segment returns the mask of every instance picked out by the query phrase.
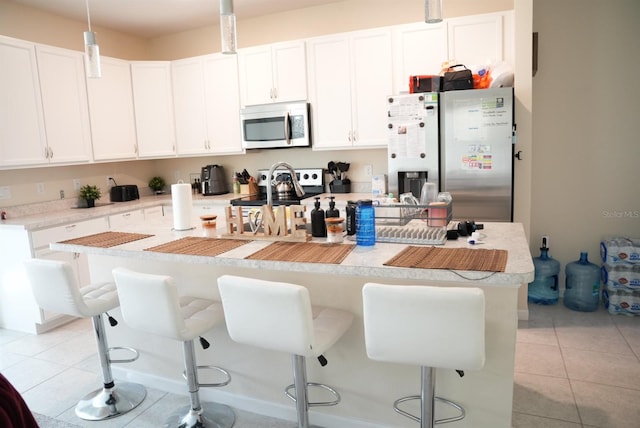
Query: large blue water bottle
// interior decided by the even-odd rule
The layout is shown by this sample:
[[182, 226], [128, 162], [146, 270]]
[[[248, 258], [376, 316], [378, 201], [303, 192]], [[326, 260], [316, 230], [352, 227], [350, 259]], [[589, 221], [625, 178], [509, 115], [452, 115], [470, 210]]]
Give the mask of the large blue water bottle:
[[528, 301], [537, 304], [548, 305], [557, 304], [559, 296], [558, 277], [560, 270], [560, 263], [548, 255], [547, 239], [543, 237], [540, 256], [533, 259], [535, 271], [534, 281], [528, 284]]
[[589, 262], [587, 256], [587, 252], [580, 252], [580, 260], [567, 264], [566, 269], [566, 288], [563, 300], [566, 307], [573, 310], [589, 312], [597, 310], [599, 303], [600, 275], [600, 270], [597, 265]]
[[362, 246], [374, 246], [376, 238], [375, 225], [375, 212], [371, 200], [360, 200], [357, 202], [356, 213], [356, 244]]

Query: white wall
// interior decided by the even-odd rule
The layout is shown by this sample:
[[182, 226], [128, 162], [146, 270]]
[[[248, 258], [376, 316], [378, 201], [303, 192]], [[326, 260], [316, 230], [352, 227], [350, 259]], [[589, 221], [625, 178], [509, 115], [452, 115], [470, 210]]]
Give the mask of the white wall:
[[533, 148], [531, 250], [537, 256], [541, 235], [550, 235], [550, 254], [564, 264], [578, 259], [580, 251], [588, 251], [590, 260], [599, 264], [599, 241], [608, 235], [623, 235], [640, 237], [640, 125], [639, 112], [640, 86], [637, 82], [637, 71], [640, 67], [640, 36], [637, 29], [640, 18], [640, 3], [636, 0], [534, 0], [533, 30], [539, 32], [539, 66], [537, 75], [533, 79]]

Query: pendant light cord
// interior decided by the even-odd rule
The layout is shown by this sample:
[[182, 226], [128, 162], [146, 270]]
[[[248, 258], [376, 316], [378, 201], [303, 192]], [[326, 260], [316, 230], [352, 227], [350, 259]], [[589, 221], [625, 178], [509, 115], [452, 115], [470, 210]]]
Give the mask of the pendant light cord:
[[87, 17], [88, 25], [88, 30], [91, 31], [90, 10], [89, 12], [89, 0], [86, 0]]

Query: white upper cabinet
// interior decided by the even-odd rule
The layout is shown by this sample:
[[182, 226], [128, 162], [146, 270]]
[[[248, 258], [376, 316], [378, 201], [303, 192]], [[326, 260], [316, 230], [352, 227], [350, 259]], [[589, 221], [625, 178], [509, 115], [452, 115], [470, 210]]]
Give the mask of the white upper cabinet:
[[307, 99], [306, 57], [304, 41], [289, 42], [243, 49], [238, 52], [239, 73], [242, 105], [251, 105], [302, 100]]
[[36, 45], [36, 49], [44, 115], [49, 158], [49, 163], [83, 163], [91, 161], [91, 135], [85, 78], [83, 56], [81, 52], [40, 45]]
[[138, 158], [155, 158], [176, 156], [176, 143], [171, 80], [171, 63], [167, 61], [136, 61], [131, 63], [131, 71], [138, 151]]
[[441, 69], [442, 63], [448, 59], [447, 44], [447, 29], [444, 23], [427, 25], [422, 23], [405, 25], [393, 27], [394, 85], [394, 94], [409, 91], [409, 77], [416, 75], [438, 75]]
[[0, 38], [0, 166], [7, 167], [48, 163], [48, 148], [46, 144], [42, 106], [36, 62], [35, 45], [31, 43], [4, 37]]
[[135, 159], [137, 155], [137, 148], [130, 66], [128, 61], [103, 56], [101, 58], [102, 78], [86, 78], [93, 145], [94, 160], [112, 160]]
[[489, 64], [505, 60], [505, 50], [503, 42], [504, 20], [509, 18], [503, 13], [494, 13], [490, 14], [478, 15], [447, 19], [448, 34], [448, 59], [467, 66]]
[[309, 98], [312, 108], [312, 119], [313, 145], [314, 149], [342, 149], [386, 146], [386, 124], [384, 118], [386, 114], [386, 96], [393, 92], [392, 71], [391, 31], [387, 28], [349, 33], [335, 36], [314, 38], [308, 41]]
[[177, 145], [177, 151], [179, 155], [224, 154], [242, 153], [240, 131], [237, 59], [235, 55], [214, 54], [181, 60], [172, 61], [172, 76]]
[[234, 154], [243, 153], [240, 126], [240, 107], [238, 73], [238, 61], [236, 55], [215, 54], [204, 58], [205, 87], [208, 135], [211, 142], [211, 151], [215, 154]]

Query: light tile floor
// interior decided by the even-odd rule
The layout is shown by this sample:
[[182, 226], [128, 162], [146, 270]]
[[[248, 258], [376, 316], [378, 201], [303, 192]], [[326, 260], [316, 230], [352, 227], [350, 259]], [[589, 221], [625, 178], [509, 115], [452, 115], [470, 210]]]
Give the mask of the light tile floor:
[[[640, 318], [610, 315], [602, 308], [596, 312], [584, 313], [569, 310], [561, 304], [550, 306], [530, 305], [530, 320], [519, 324], [516, 349], [513, 428], [573, 428], [582, 427], [623, 428], [640, 426]], [[90, 319], [75, 321], [53, 331], [37, 336], [0, 329], [0, 370], [22, 394], [32, 411], [84, 427], [158, 427], [171, 410], [187, 403], [187, 397], [151, 389], [142, 405], [126, 415], [104, 422], [86, 422], [76, 418], [73, 409], [77, 399], [100, 384], [95, 344]], [[294, 427], [293, 423], [237, 410], [236, 428], [267, 428]]]

